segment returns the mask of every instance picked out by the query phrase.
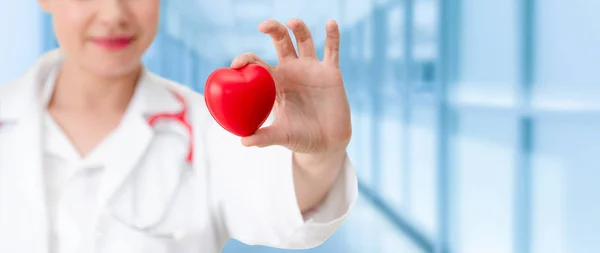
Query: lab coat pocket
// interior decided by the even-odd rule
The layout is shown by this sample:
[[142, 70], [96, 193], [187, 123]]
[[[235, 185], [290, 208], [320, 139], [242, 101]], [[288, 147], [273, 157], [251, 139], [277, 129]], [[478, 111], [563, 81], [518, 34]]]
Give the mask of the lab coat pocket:
[[151, 253], [164, 253], [171, 252], [175, 242], [172, 237], [164, 235], [152, 234], [146, 231], [142, 231], [130, 226], [129, 224], [123, 223], [121, 220], [108, 218], [104, 220], [104, 226], [108, 227], [105, 232], [101, 232], [98, 236], [97, 241], [97, 246], [98, 252], [106, 253], [115, 252], [123, 252], [140, 253], [144, 252]]
[[[206, 205], [206, 193], [196, 175], [187, 166], [182, 166], [183, 170], [171, 170], [178, 175], [164, 175], [153, 180], [146, 180], [153, 169], [148, 166], [141, 171], [145, 175], [138, 174], [121, 189], [116, 200], [110, 208], [105, 211], [99, 230], [107, 232], [99, 242], [101, 247], [106, 250], [100, 252], [165, 253], [212, 252], [217, 248], [212, 222], [205, 211]], [[152, 193], [153, 197], [140, 197], [142, 195]], [[161, 179], [163, 183], [156, 185]]]
[[153, 230], [143, 231], [115, 219], [111, 219], [107, 224], [110, 228], [108, 233], [98, 236], [97, 245], [98, 253], [126, 252], [131, 253], [186, 253], [209, 252], [214, 252], [219, 247], [214, 243], [215, 239], [211, 229], [207, 227], [189, 227], [182, 229], [168, 229], [158, 228]]
[[163, 210], [165, 214], [161, 219], [154, 220], [141, 218], [140, 214], [126, 215], [125, 211], [121, 216], [106, 210], [98, 229], [105, 232], [99, 234], [98, 241], [100, 250], [98, 252], [164, 253], [213, 252], [218, 248], [216, 235], [214, 232], [213, 225], [206, 212], [202, 212], [205, 205], [198, 193], [203, 193], [196, 189], [196, 185], [185, 184], [181, 187], [170, 206], [156, 208], [168, 208]]
[[[176, 252], [175, 250], [177, 243], [184, 234], [184, 228], [172, 219], [175, 201], [179, 197], [182, 181], [174, 185], [161, 187], [155, 184], [155, 188], [161, 188], [161, 191], [151, 191], [138, 182], [132, 181], [123, 188], [111, 206], [104, 210], [99, 226], [100, 236], [100, 246], [106, 249], [100, 252], [130, 252], [134, 253], [141, 252], [157, 253]], [[154, 193], [154, 198], [148, 198], [140, 197], [140, 195], [147, 192]], [[145, 178], [140, 176], [135, 179]]]

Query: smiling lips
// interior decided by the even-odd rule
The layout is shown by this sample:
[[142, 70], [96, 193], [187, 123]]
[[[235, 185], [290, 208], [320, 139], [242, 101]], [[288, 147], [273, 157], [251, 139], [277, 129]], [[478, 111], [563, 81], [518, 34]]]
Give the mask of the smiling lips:
[[102, 38], [96, 38], [92, 39], [92, 42], [97, 45], [107, 50], [112, 51], [116, 51], [121, 50], [125, 48], [132, 43], [133, 39], [133, 37], [104, 37]]

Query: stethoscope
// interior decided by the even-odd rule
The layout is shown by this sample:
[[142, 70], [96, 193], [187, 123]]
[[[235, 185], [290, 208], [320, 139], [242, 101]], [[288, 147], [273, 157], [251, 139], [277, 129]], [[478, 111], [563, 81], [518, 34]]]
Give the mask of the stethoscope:
[[179, 112], [171, 113], [160, 113], [150, 116], [148, 120], [148, 124], [153, 128], [157, 122], [164, 119], [168, 119], [173, 120], [178, 122], [186, 128], [187, 133], [189, 137], [189, 145], [187, 159], [186, 161], [191, 165], [193, 161], [194, 139], [192, 126], [189, 121], [187, 113], [188, 113], [188, 105], [184, 97], [180, 93], [176, 92], [171, 92], [175, 97], [181, 104], [182, 108]]
[[[168, 217], [172, 210], [174, 202], [184, 180], [190, 176], [185, 171], [180, 174], [176, 188], [170, 197], [166, 207], [156, 220], [149, 224], [136, 224], [120, 217], [109, 209], [104, 210], [103, 214], [110, 217], [121, 224], [133, 230], [143, 234], [157, 238], [179, 240], [185, 235], [185, 231], [181, 230], [167, 233], [163, 232], [158, 232], [154, 230], [162, 221]], [[176, 92], [171, 92], [183, 107], [180, 111], [173, 113], [160, 113], [152, 115], [148, 118], [148, 124], [152, 127], [154, 127], [156, 123], [162, 120], [172, 120], [184, 126], [189, 137], [188, 153], [186, 158], [186, 162], [189, 166], [193, 165], [194, 142], [193, 133], [193, 129], [188, 117], [188, 105], [184, 97], [180, 94]]]

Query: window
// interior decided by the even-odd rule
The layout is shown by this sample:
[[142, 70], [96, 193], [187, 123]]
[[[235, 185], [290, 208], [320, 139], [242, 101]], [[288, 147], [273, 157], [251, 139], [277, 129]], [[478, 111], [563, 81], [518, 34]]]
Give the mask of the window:
[[597, 61], [600, 57], [600, 34], [593, 31], [593, 24], [600, 21], [596, 11], [600, 8], [600, 1], [542, 1], [535, 4], [535, 44], [533, 73], [535, 82], [532, 88], [532, 102], [536, 118], [532, 162], [532, 225], [532, 252], [538, 253], [598, 251], [600, 200], [598, 179], [600, 175], [597, 164], [600, 141], [598, 131], [600, 124], [598, 117], [600, 110], [600, 91]]
[[600, 90], [598, 70], [600, 55], [600, 33], [596, 32], [593, 24], [600, 22], [598, 11], [600, 7], [600, 1], [541, 1], [536, 8], [537, 17], [536, 24], [535, 78], [534, 95], [534, 105], [540, 109], [567, 109], [600, 110]]
[[452, 233], [454, 237], [457, 252], [466, 253], [478, 253], [482, 252], [497, 253], [513, 252], [514, 214], [515, 167], [517, 160], [515, 150], [518, 145], [518, 119], [515, 114], [505, 111], [475, 109], [471, 111], [464, 111], [460, 113], [458, 123], [459, 132], [452, 148], [454, 158], [452, 188], [454, 193], [451, 204], [454, 210]]
[[458, 22], [459, 49], [458, 61], [452, 64], [459, 64], [459, 82], [455, 88], [455, 95], [454, 100], [462, 104], [475, 104], [480, 105], [485, 104], [495, 106], [515, 106], [517, 98], [516, 90], [519, 79], [519, 33], [517, 29], [519, 24], [519, 1], [495, 1], [461, 0], [460, 19], [454, 22]]

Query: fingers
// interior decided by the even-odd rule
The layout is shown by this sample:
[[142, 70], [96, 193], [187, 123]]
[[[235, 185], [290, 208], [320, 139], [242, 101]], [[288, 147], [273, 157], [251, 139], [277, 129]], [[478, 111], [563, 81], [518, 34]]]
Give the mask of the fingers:
[[243, 67], [249, 64], [258, 64], [264, 67], [269, 71], [271, 72], [272, 68], [268, 63], [254, 54], [249, 52], [238, 56], [233, 60], [230, 67], [236, 69], [242, 68]]
[[280, 62], [292, 58], [297, 58], [297, 55], [289, 33], [286, 26], [275, 20], [268, 20], [260, 24], [258, 28], [260, 32], [270, 35], [272, 39], [274, 45]]
[[326, 36], [324, 57], [324, 61], [334, 65], [339, 66], [339, 59], [340, 37], [340, 33], [339, 28], [336, 22], [331, 20], [326, 23]]
[[273, 126], [267, 126], [269, 127], [264, 127], [257, 130], [254, 134], [250, 136], [244, 137], [241, 140], [243, 146], [248, 147], [254, 146], [257, 147], [265, 147], [275, 145], [283, 145], [287, 144], [288, 140], [287, 136], [284, 132], [279, 130]]
[[[296, 52], [289, 33], [287, 27], [275, 20], [267, 20], [259, 25], [259, 30], [264, 33], [270, 35], [273, 41], [280, 62], [288, 59], [297, 58], [298, 56]], [[302, 57], [307, 57], [316, 58], [317, 56], [314, 41], [309, 29], [303, 21], [298, 19], [291, 19], [286, 24], [293, 32], [297, 42], [299, 54]], [[326, 25], [326, 36], [324, 57], [323, 61], [339, 67], [340, 32], [339, 27], [334, 20], [329, 20]]]
[[292, 30], [296, 39], [297, 43], [298, 50], [300, 57], [317, 58], [317, 56], [313, 38], [308, 27], [302, 20], [298, 19], [292, 19], [287, 22], [287, 26]]

